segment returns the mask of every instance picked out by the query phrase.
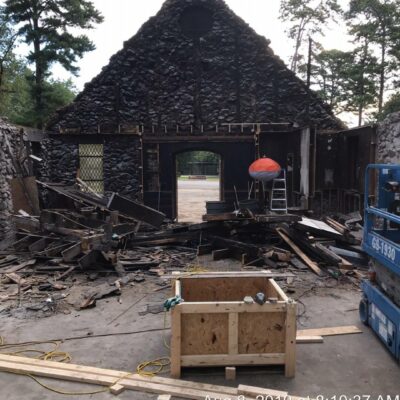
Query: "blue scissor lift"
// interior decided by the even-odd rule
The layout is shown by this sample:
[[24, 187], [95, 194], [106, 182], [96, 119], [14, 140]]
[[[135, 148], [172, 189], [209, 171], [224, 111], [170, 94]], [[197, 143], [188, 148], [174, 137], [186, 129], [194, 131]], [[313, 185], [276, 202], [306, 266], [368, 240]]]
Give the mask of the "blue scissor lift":
[[[366, 175], [364, 236], [363, 241], [363, 248], [372, 258], [372, 263], [375, 270], [371, 275], [371, 280], [362, 282], [363, 298], [360, 303], [360, 318], [365, 324], [369, 325], [397, 360], [400, 360], [400, 304], [396, 296], [397, 290], [393, 290], [396, 285], [400, 290], [400, 165], [371, 164], [367, 168]], [[371, 178], [376, 180], [376, 193], [370, 193]], [[374, 206], [370, 204], [372, 194], [376, 199]], [[389, 284], [384, 282], [389, 278]]]

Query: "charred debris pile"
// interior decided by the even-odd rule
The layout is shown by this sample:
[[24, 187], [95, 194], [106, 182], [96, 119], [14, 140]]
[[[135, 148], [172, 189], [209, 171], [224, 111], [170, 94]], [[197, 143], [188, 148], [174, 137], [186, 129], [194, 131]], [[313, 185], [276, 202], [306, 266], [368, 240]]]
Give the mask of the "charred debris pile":
[[[146, 280], [152, 280], [159, 286], [158, 290], [168, 289], [168, 277], [174, 271], [179, 270], [194, 274], [202, 263], [199, 257], [208, 254], [208, 261], [228, 259], [238, 259], [242, 269], [265, 269], [297, 275], [307, 274], [316, 280], [328, 277], [357, 284], [366, 275], [368, 268], [368, 259], [361, 249], [361, 216], [357, 213], [318, 220], [303, 216], [288, 214], [253, 215], [249, 210], [241, 210], [231, 213], [204, 215], [202, 224], [173, 224], [166, 220], [164, 214], [115, 193], [108, 198], [92, 193], [82, 182], [73, 187], [39, 182], [57, 208], [43, 209], [37, 217], [21, 211], [12, 218], [17, 232], [15, 238], [0, 242], [0, 303], [45, 302], [50, 312], [57, 300], [65, 298], [72, 287], [80, 284], [81, 280], [75, 277], [84, 275], [87, 281], [95, 282], [94, 287], [82, 296], [74, 306], [79, 309], [94, 306], [98, 298], [119, 294], [124, 286], [140, 284]], [[223, 269], [229, 269], [229, 262], [223, 265]], [[97, 278], [109, 278], [106, 282]]]

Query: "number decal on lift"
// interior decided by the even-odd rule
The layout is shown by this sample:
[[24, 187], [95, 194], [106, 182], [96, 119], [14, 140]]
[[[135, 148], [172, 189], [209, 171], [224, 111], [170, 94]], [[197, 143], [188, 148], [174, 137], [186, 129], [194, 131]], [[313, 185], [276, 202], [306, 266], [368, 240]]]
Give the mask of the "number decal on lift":
[[381, 254], [388, 259], [393, 262], [396, 260], [396, 248], [386, 242], [375, 236], [372, 236], [372, 238], [371, 247], [377, 252]]

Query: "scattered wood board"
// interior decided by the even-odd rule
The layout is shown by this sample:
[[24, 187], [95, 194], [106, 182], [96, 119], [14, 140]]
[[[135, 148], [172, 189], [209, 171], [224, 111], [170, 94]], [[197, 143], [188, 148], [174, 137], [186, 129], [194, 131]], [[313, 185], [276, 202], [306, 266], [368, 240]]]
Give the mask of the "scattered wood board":
[[245, 385], [239, 385], [238, 390], [239, 394], [247, 396], [251, 396], [257, 398], [279, 398], [286, 399], [288, 396], [288, 392], [278, 391], [276, 390], [266, 389], [258, 387], [249, 386]]
[[297, 336], [296, 339], [296, 343], [298, 344], [302, 344], [319, 343], [323, 343], [324, 340], [322, 336], [313, 336], [309, 335], [311, 336]]
[[323, 275], [323, 273], [316, 263], [311, 260], [294, 242], [279, 228], [278, 227], [277, 231], [280, 236], [293, 250], [305, 263], [309, 268], [319, 276]]
[[[233, 400], [240, 400], [239, 389], [230, 387], [187, 381], [161, 377], [147, 377], [120, 371], [56, 362], [0, 354], [0, 371], [59, 379], [76, 382], [93, 384], [111, 387], [117, 384], [125, 388], [125, 390], [132, 390], [158, 394], [175, 396], [179, 398], [197, 400], [204, 400], [208, 396], [212, 398], [223, 398], [227, 396]], [[271, 389], [259, 388], [251, 388], [262, 393], [273, 392], [277, 392]], [[251, 396], [246, 400], [254, 400]]]
[[340, 327], [335, 327], [319, 328], [313, 329], [297, 330], [297, 337], [310, 336], [332, 336], [337, 335], [358, 334], [363, 332], [356, 326], [338, 326]]

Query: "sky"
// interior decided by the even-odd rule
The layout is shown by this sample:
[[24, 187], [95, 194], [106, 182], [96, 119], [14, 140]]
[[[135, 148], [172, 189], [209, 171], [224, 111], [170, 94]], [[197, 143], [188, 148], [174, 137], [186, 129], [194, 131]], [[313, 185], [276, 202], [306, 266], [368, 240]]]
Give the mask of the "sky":
[[[95, 7], [100, 10], [105, 19], [103, 23], [97, 26], [92, 30], [85, 32], [96, 46], [96, 50], [85, 55], [79, 62], [80, 71], [78, 76], [72, 79], [78, 91], [82, 90], [86, 82], [88, 82], [100, 72], [103, 66], [107, 65], [110, 57], [122, 48], [123, 42], [131, 38], [150, 17], [156, 14], [165, 0], [93, 0]], [[287, 63], [293, 51], [293, 43], [287, 37], [285, 31], [287, 27], [279, 19], [280, 0], [225, 0], [228, 5], [234, 12], [248, 23], [257, 33], [266, 37], [271, 41], [271, 49]], [[349, 38], [345, 35], [346, 30], [344, 26], [332, 23], [327, 27], [325, 36], [320, 40], [325, 49], [337, 48], [343, 50], [350, 50]], [[71, 78], [71, 74], [67, 72], [60, 66], [54, 66], [52, 70], [54, 78], [65, 79]], [[19, 50], [22, 55], [27, 52], [27, 48], [21, 45]], [[345, 7], [350, 0], [338, 0]], [[5, 1], [0, 0], [0, 4]]]

